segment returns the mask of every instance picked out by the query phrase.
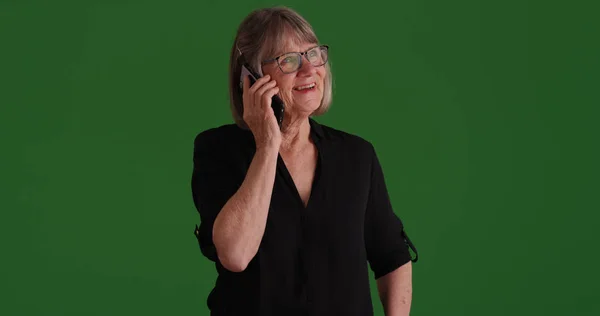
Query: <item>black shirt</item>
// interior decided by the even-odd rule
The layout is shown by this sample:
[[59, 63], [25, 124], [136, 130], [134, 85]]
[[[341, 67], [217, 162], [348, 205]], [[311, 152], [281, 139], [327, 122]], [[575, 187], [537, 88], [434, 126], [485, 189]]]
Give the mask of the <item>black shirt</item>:
[[388, 195], [381, 166], [371, 143], [359, 137], [319, 124], [310, 118], [310, 136], [317, 148], [318, 158], [310, 199], [306, 208], [280, 155], [278, 159], [276, 176], [264, 235], [257, 253], [243, 272], [231, 272], [220, 264], [212, 239], [212, 225], [219, 211], [241, 185], [255, 153], [255, 143], [252, 133], [233, 124], [213, 128], [196, 135], [194, 146], [194, 165], [192, 179], [193, 199], [202, 221], [195, 231], [202, 253], [215, 263], [218, 274], [216, 284], [207, 301], [211, 314], [219, 316], [250, 315], [320, 315], [364, 316], [373, 314], [369, 280], [369, 265], [377, 279], [412, 260], [408, 247], [413, 247], [405, 233], [402, 221], [394, 214]]

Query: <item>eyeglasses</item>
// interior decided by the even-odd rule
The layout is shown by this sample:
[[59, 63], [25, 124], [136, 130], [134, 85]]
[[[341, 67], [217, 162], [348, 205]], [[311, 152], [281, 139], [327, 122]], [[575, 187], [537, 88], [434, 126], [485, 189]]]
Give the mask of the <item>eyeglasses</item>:
[[263, 61], [263, 63], [270, 63], [276, 61], [281, 71], [286, 74], [292, 73], [296, 71], [302, 67], [303, 60], [302, 56], [304, 56], [309, 63], [315, 67], [321, 66], [327, 63], [328, 59], [328, 45], [319, 45], [321, 46], [314, 47], [304, 52], [289, 52], [274, 58]]

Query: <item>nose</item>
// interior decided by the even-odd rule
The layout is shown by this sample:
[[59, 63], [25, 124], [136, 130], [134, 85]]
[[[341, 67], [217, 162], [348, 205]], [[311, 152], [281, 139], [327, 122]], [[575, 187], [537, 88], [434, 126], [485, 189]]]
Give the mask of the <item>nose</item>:
[[298, 70], [299, 75], [300, 74], [307, 75], [311, 75], [315, 73], [316, 71], [316, 67], [311, 64], [308, 60], [309, 59], [304, 58], [300, 67]]

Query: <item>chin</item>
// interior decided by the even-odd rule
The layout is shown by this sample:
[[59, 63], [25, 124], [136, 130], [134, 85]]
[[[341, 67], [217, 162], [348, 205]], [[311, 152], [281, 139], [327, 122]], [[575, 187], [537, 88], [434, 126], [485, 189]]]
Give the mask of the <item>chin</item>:
[[300, 112], [309, 115], [310, 115], [316, 111], [320, 106], [320, 102], [309, 102], [311, 103], [304, 104], [300, 104], [296, 106], [296, 107], [299, 113]]
[[309, 95], [293, 95], [290, 103], [295, 111], [299, 113], [312, 113], [320, 107], [322, 98], [322, 94], [317, 95], [317, 93], [310, 93], [313, 95], [307, 94]]

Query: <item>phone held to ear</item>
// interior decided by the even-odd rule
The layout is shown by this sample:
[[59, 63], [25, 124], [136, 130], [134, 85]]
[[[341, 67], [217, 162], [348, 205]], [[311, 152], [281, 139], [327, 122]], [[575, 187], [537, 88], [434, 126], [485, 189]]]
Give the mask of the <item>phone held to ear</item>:
[[[277, 94], [272, 97], [272, 102], [271, 106], [274, 112], [277, 122], [281, 130], [281, 127], [284, 115], [284, 110], [285, 106], [283, 102]], [[242, 66], [240, 81], [243, 87], [243, 77], [248, 76], [250, 80], [250, 86], [252, 86], [260, 76], [253, 72], [252, 72], [250, 67], [245, 63]]]

